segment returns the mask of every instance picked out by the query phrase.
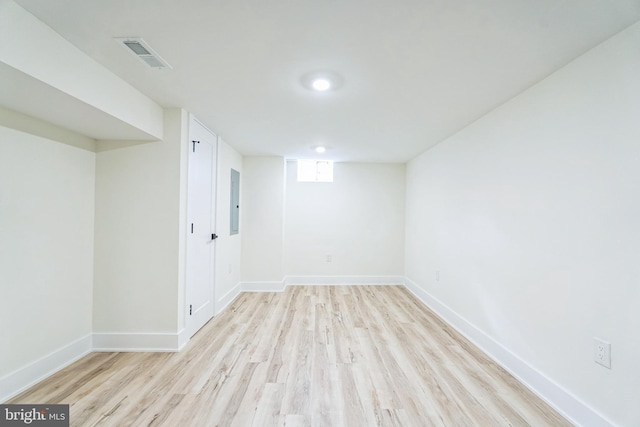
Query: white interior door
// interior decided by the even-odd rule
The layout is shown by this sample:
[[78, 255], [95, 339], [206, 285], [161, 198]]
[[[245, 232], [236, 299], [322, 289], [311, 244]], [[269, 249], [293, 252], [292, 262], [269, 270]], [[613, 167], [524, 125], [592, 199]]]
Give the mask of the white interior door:
[[190, 337], [214, 316], [214, 293], [215, 221], [215, 203], [216, 155], [217, 141], [216, 136], [194, 119], [190, 118], [188, 170], [187, 213], [186, 282], [186, 325]]

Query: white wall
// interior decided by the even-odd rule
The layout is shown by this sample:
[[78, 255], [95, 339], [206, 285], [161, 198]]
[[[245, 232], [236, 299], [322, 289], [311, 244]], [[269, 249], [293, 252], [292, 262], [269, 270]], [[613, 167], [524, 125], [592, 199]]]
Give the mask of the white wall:
[[114, 138], [118, 135], [127, 135], [131, 139], [153, 140], [162, 137], [162, 108], [143, 94], [84, 53], [35, 17], [12, 1], [6, 0], [0, 2], [0, 39], [13, 42], [0, 42], [0, 74], [13, 84], [0, 87], [4, 105], [42, 119], [47, 120], [96, 138]]
[[165, 110], [164, 141], [157, 142], [97, 153], [96, 174], [95, 278], [93, 322], [95, 333], [177, 333], [182, 323], [179, 306], [184, 290], [184, 261], [180, 251], [183, 247], [184, 210], [179, 203], [184, 202], [185, 176], [181, 168], [184, 164], [182, 157], [186, 155], [187, 127], [187, 115], [182, 109]]
[[[0, 80], [12, 83], [0, 87], [0, 96], [8, 108], [0, 107], [0, 208], [0, 252], [1, 343], [11, 343], [11, 347], [0, 345], [0, 400], [90, 349], [93, 342], [95, 348], [172, 349], [183, 344], [185, 272], [187, 114], [179, 109], [166, 110], [98, 64], [15, 3], [3, 0], [0, 4], [0, 34], [20, 41], [0, 44]], [[232, 267], [219, 270], [218, 292], [225, 292], [240, 281], [240, 236], [224, 236], [219, 243], [221, 263]], [[219, 167], [241, 169], [242, 157], [222, 141]], [[219, 224], [223, 224], [225, 211], [220, 206]], [[143, 144], [161, 137], [161, 141]]]
[[[216, 313], [223, 309], [231, 297], [235, 296], [234, 291], [241, 281], [241, 240], [242, 228], [240, 234], [230, 235], [230, 179], [231, 169], [240, 172], [241, 187], [240, 191], [242, 195], [243, 165], [243, 157], [227, 144], [222, 138], [218, 138], [217, 167], [216, 222], [215, 232], [219, 236], [215, 244], [215, 281]], [[240, 211], [242, 216], [242, 208]]]
[[[353, 275], [364, 276], [385, 276], [404, 275], [405, 164], [355, 163], [334, 163], [334, 181], [330, 183], [297, 182], [296, 162], [287, 162], [285, 217], [285, 263], [286, 275], [337, 276]], [[326, 261], [327, 254], [331, 256], [331, 262]]]
[[[2, 377], [89, 336], [91, 329], [93, 266], [94, 189], [95, 153], [0, 126], [0, 326], [0, 384]], [[4, 394], [12, 391], [0, 388], [0, 402]]]
[[[637, 24], [573, 62], [533, 88], [407, 164], [406, 274], [413, 282], [506, 349], [614, 423], [625, 426], [640, 425], [640, 407], [635, 403], [640, 389], [640, 341], [637, 333], [640, 327], [640, 122], [637, 115], [640, 110], [640, 25]], [[594, 364], [592, 338], [596, 335], [612, 344], [612, 370]]]
[[69, 130], [18, 112], [0, 106], [0, 126], [3, 126], [36, 136], [40, 136], [50, 140], [62, 143], [86, 150], [96, 152], [96, 140]]
[[275, 282], [282, 281], [284, 277], [283, 241], [284, 235], [285, 162], [283, 157], [258, 157], [246, 156], [243, 161], [244, 171], [240, 178], [242, 192], [240, 210], [241, 217], [240, 232], [242, 239], [242, 281], [247, 282]]

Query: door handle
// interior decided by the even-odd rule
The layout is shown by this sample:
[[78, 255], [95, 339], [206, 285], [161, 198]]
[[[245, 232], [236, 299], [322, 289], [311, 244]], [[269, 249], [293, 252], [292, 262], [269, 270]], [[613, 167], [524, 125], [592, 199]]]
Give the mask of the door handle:
[[219, 237], [218, 235], [214, 233], [214, 234], [211, 235], [211, 240], [214, 240], [218, 238]]

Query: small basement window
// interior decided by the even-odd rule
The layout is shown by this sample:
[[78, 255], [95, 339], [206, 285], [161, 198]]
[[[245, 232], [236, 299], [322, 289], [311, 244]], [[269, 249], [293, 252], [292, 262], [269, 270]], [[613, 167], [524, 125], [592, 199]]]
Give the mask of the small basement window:
[[297, 160], [297, 182], [333, 182], [333, 161], [323, 160]]

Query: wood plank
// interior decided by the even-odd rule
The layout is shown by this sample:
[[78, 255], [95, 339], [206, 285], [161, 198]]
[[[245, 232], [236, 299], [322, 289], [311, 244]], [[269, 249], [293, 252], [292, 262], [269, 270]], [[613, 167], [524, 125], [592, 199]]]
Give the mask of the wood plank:
[[494, 426], [571, 426], [568, 422], [424, 306], [407, 290], [398, 286], [362, 286], [289, 286], [283, 293], [245, 293], [232, 302], [226, 310], [202, 328], [181, 353], [98, 353], [90, 354], [13, 399], [8, 403], [69, 403], [71, 426], [305, 426], [421, 426], [489, 425]]

